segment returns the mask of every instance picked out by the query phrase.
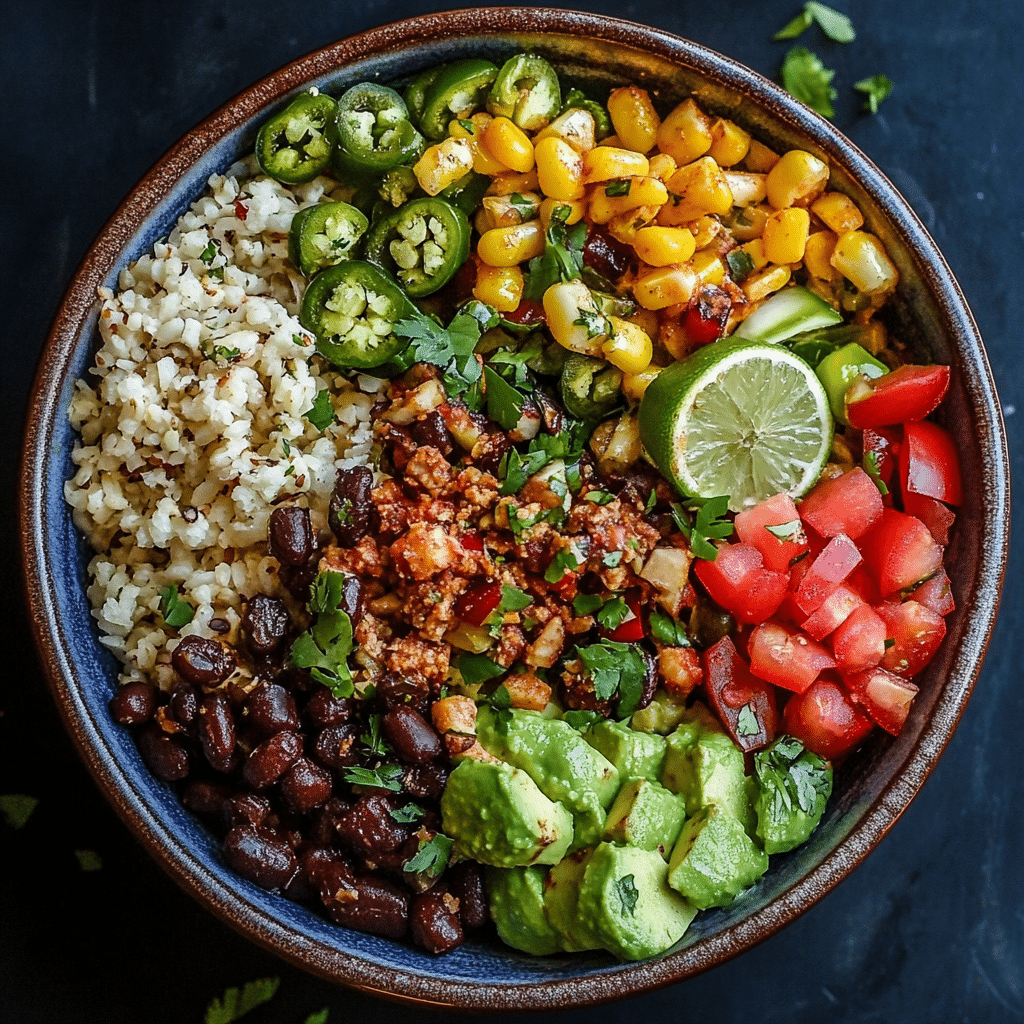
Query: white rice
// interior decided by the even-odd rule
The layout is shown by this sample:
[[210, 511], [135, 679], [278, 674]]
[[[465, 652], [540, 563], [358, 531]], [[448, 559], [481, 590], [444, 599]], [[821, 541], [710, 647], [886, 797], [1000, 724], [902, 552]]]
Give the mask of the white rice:
[[[335, 183], [323, 177], [291, 189], [258, 174], [254, 161], [244, 161], [209, 179], [209, 191], [183, 215], [166, 241], [120, 273], [117, 294], [100, 289], [100, 342], [91, 383], [77, 380], [69, 414], [82, 439], [72, 456], [77, 470], [64, 489], [76, 522], [98, 554], [90, 561], [88, 594], [103, 642], [123, 663], [122, 682], [143, 677], [170, 685], [169, 655], [179, 637], [192, 633], [235, 640], [245, 598], [259, 592], [284, 596], [266, 541], [269, 515], [282, 500], [309, 506], [316, 530], [326, 531], [326, 509], [338, 469], [369, 462], [372, 436], [368, 413], [381, 382], [360, 376], [358, 388], [328, 368], [296, 317], [304, 280], [287, 260], [287, 232], [295, 210], [318, 201]], [[172, 584], [196, 609], [192, 622], [178, 631], [163, 626], [160, 591]], [[321, 433], [304, 416], [322, 390], [329, 390], [336, 419]], [[215, 617], [230, 623], [226, 636], [209, 629]], [[248, 207], [242, 220], [235, 200]]]

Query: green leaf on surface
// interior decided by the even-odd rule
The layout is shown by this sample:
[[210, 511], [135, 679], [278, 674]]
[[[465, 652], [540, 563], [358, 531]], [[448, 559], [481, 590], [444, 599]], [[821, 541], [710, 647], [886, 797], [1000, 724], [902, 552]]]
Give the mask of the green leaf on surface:
[[270, 1000], [277, 992], [280, 982], [279, 977], [269, 977], [246, 982], [241, 989], [229, 987], [220, 998], [213, 999], [206, 1009], [204, 1020], [205, 1024], [231, 1024], [258, 1006]]

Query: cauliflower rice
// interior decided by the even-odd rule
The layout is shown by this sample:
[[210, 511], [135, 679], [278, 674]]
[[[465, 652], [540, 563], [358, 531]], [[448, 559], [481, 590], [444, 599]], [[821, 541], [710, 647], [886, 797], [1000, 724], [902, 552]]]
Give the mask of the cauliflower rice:
[[[330, 370], [297, 318], [304, 280], [287, 261], [287, 233], [293, 214], [338, 185], [325, 177], [290, 189], [259, 173], [252, 157], [209, 179], [209, 190], [180, 219], [166, 241], [121, 272], [116, 293], [100, 288], [99, 347], [91, 373], [96, 382], [77, 381], [69, 415], [82, 440], [71, 455], [77, 471], [64, 487], [76, 523], [98, 554], [89, 562], [89, 598], [105, 644], [123, 663], [121, 682], [146, 678], [168, 687], [173, 679], [168, 659], [179, 638], [192, 633], [229, 641], [237, 639], [244, 599], [260, 592], [289, 600], [266, 542], [270, 512], [283, 501], [308, 505], [317, 531], [327, 530], [325, 513], [338, 469], [369, 463], [372, 438], [368, 413], [383, 382], [361, 375], [355, 385]], [[171, 585], [196, 609], [191, 623], [169, 633], [161, 615], [161, 591]], [[325, 390], [335, 415], [322, 433], [305, 415]]]

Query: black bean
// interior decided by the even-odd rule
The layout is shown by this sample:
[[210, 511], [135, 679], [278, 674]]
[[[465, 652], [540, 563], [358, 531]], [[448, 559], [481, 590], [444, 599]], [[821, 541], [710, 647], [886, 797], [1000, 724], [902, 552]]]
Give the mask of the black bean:
[[409, 903], [407, 895], [394, 884], [384, 879], [373, 876], [365, 876], [347, 884], [343, 881], [334, 891], [321, 896], [329, 915], [335, 923], [364, 932], [396, 940], [404, 938], [408, 930]]
[[449, 770], [440, 764], [416, 764], [408, 768], [403, 777], [403, 787], [406, 792], [419, 799], [440, 800], [447, 782]]
[[223, 681], [234, 668], [234, 656], [230, 649], [217, 641], [198, 636], [193, 634], [182, 638], [171, 655], [172, 666], [182, 678], [189, 682], [199, 685], [213, 686]]
[[658, 672], [656, 659], [649, 651], [641, 647], [639, 651], [645, 663], [645, 676], [641, 695], [637, 705], [638, 709], [647, 707], [652, 701], [657, 688], [658, 678]]
[[435, 410], [412, 424], [411, 433], [412, 437], [418, 445], [436, 448], [446, 459], [454, 449], [453, 439], [447, 428], [439, 411]]
[[179, 781], [188, 775], [190, 768], [190, 760], [188, 751], [179, 740], [165, 733], [155, 725], [151, 724], [142, 729], [136, 737], [141, 756], [152, 772], [164, 781]]
[[204, 754], [211, 767], [220, 772], [228, 772], [237, 766], [236, 750], [236, 732], [234, 718], [230, 705], [222, 694], [217, 693], [205, 697], [201, 704], [198, 722], [198, 731]]
[[323, 766], [339, 772], [356, 763], [358, 755], [358, 728], [350, 723], [325, 728], [317, 736], [314, 742], [312, 753], [313, 758]]
[[269, 522], [268, 539], [270, 553], [283, 564], [296, 567], [305, 566], [315, 551], [315, 540], [309, 510], [300, 506], [279, 506], [271, 514]]
[[371, 494], [373, 471], [365, 466], [357, 466], [350, 469], [338, 470], [334, 492], [330, 501], [328, 520], [332, 531], [341, 547], [353, 547], [371, 530], [374, 510]]
[[233, 829], [226, 836], [223, 846], [224, 857], [230, 867], [243, 876], [263, 888], [270, 890], [279, 888], [287, 883], [297, 869], [297, 860], [291, 847], [285, 839], [267, 828], [246, 824]]
[[299, 869], [291, 878], [283, 891], [283, 895], [290, 899], [303, 902], [309, 902], [319, 897], [321, 880], [329, 869], [342, 874], [346, 881], [353, 882], [354, 878], [342, 854], [336, 849], [321, 845], [306, 847], [298, 857]]
[[253, 690], [247, 697], [243, 705], [245, 719], [262, 739], [278, 732], [286, 730], [296, 731], [299, 727], [299, 718], [294, 698], [284, 687], [277, 683], [267, 683]]
[[182, 790], [181, 801], [184, 806], [195, 814], [205, 817], [220, 819], [222, 814], [225, 801], [230, 797], [230, 790], [224, 783], [205, 779], [194, 779], [188, 781]]
[[140, 725], [150, 720], [156, 710], [157, 698], [155, 687], [148, 683], [140, 681], [133, 681], [121, 686], [109, 703], [109, 710], [115, 721], [124, 726]]
[[302, 754], [303, 738], [297, 731], [283, 731], [274, 734], [251, 751], [242, 769], [242, 775], [248, 785], [257, 790], [265, 789], [278, 780]]
[[365, 587], [360, 579], [356, 575], [345, 574], [342, 591], [341, 608], [347, 613], [354, 624], [358, 622], [364, 614], [366, 601]]
[[383, 794], [371, 793], [360, 796], [350, 808], [335, 820], [335, 828], [340, 842], [346, 847], [361, 855], [372, 858], [376, 853], [393, 851], [408, 838], [411, 830], [407, 824], [396, 822], [391, 813], [395, 805]]
[[272, 653], [281, 645], [287, 634], [289, 625], [289, 617], [286, 607], [280, 599], [262, 594], [256, 594], [248, 601], [242, 622], [247, 644], [252, 652], [258, 655]]
[[301, 756], [284, 774], [280, 781], [280, 793], [287, 807], [296, 814], [306, 814], [322, 804], [332, 795], [332, 782], [330, 774], [312, 761]]
[[400, 760], [406, 764], [423, 764], [438, 760], [445, 751], [440, 737], [430, 724], [416, 711], [406, 706], [398, 706], [390, 709], [381, 717], [382, 732], [394, 749]]
[[342, 799], [337, 796], [331, 796], [324, 805], [313, 812], [307, 831], [308, 840], [312, 843], [325, 846], [335, 846], [337, 839], [335, 828], [335, 820], [351, 806], [350, 802]]
[[467, 931], [477, 930], [485, 925], [489, 919], [487, 902], [485, 892], [482, 872], [479, 865], [473, 861], [462, 861], [448, 869], [444, 880], [448, 890], [459, 899], [459, 915], [463, 928]]
[[457, 913], [458, 900], [446, 892], [432, 889], [416, 897], [410, 910], [409, 925], [412, 941], [418, 946], [434, 954], [446, 953], [463, 943], [463, 929]]
[[379, 678], [376, 688], [377, 696], [386, 710], [395, 707], [409, 707], [423, 715], [427, 714], [429, 708], [430, 696], [429, 684], [423, 679], [406, 678], [390, 671]]
[[326, 687], [319, 687], [310, 697], [304, 709], [305, 716], [312, 725], [322, 727], [342, 724], [352, 717], [354, 706], [352, 699], [335, 697]]
[[210, 629], [219, 634], [224, 635], [230, 632], [231, 627], [229, 622], [225, 619], [220, 617], [215, 617], [210, 619], [208, 624]]
[[195, 687], [187, 681], [182, 681], [177, 684], [171, 696], [169, 703], [171, 714], [176, 722], [190, 735], [194, 735], [199, 712], [199, 699]]
[[221, 819], [226, 830], [230, 830], [247, 824], [256, 825], [263, 825], [271, 815], [271, 803], [265, 796], [251, 793], [238, 793], [228, 797], [223, 803], [221, 809]]

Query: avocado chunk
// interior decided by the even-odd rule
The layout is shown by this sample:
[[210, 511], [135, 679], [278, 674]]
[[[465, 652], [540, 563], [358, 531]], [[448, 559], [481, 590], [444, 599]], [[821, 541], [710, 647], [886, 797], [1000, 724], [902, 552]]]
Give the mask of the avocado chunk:
[[771, 854], [789, 851], [807, 840], [820, 821], [832, 787], [832, 769], [822, 758], [807, 749], [793, 737], [780, 737], [772, 745], [754, 756], [756, 791], [754, 805], [757, 818], [756, 834], [763, 844], [766, 853]]
[[738, 819], [716, 806], [704, 807], [687, 821], [672, 852], [668, 867], [668, 883], [699, 909], [729, 905], [738, 894], [758, 880], [768, 868], [768, 856], [753, 843]]
[[602, 941], [580, 917], [578, 911], [580, 884], [593, 852], [591, 848], [571, 853], [549, 871], [544, 884], [544, 907], [548, 920], [559, 936], [562, 950], [573, 952], [602, 948]]
[[490, 913], [500, 937], [507, 945], [532, 955], [545, 955], [561, 951], [562, 945], [559, 935], [549, 922], [544, 909], [544, 884], [547, 872], [543, 867], [528, 866], [511, 868], [487, 867], [485, 875], [485, 885]]
[[609, 812], [602, 838], [607, 841], [648, 850], [656, 850], [667, 859], [683, 825], [686, 815], [684, 798], [669, 792], [657, 783], [644, 778], [629, 780], [621, 789]]
[[668, 866], [658, 852], [601, 842], [595, 850], [586, 867], [580, 888], [578, 912], [581, 921], [597, 935], [606, 949], [622, 960], [642, 959], [663, 952], [680, 939], [696, 913], [696, 908], [670, 888], [667, 882]]
[[720, 731], [698, 731], [695, 742], [693, 729], [688, 725], [679, 727], [667, 740], [667, 751], [661, 782], [666, 789], [684, 796], [688, 815], [702, 808], [715, 804], [741, 821], [748, 832], [752, 835], [756, 822], [751, 799], [752, 785], [745, 774], [744, 757], [728, 735]]
[[537, 712], [515, 709], [500, 718], [488, 707], [480, 707], [477, 720], [477, 737], [482, 746], [495, 756], [527, 773], [549, 799], [560, 802], [572, 815], [574, 826], [573, 850], [591, 845], [599, 839], [607, 811], [618, 790], [619, 774], [615, 767], [566, 722], [548, 718]]
[[453, 853], [459, 857], [475, 859], [482, 863], [498, 867], [511, 867], [532, 864], [556, 864], [565, 855], [573, 839], [572, 817], [562, 805], [548, 799], [526, 773], [502, 762], [463, 760], [451, 774], [441, 800], [441, 809], [444, 833], [454, 840]]
[[641, 778], [658, 781], [666, 752], [665, 740], [659, 735], [635, 731], [622, 722], [604, 720], [597, 723], [585, 733], [583, 738], [615, 766], [619, 773], [620, 779]]
[[636, 711], [630, 719], [631, 728], [640, 732], [666, 735], [672, 732], [685, 717], [687, 709], [684, 701], [675, 698], [663, 690], [659, 690], [647, 706]]

